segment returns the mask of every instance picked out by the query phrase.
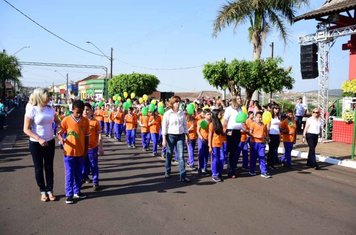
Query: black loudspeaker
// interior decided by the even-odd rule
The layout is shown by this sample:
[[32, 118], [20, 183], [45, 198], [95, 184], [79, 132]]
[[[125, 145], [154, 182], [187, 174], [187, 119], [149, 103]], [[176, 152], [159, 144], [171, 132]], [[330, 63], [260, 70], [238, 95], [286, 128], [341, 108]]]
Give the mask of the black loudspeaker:
[[314, 44], [306, 45], [302, 45], [301, 48], [300, 56], [300, 60], [302, 79], [313, 79], [319, 76], [318, 67], [318, 46], [315, 42]]

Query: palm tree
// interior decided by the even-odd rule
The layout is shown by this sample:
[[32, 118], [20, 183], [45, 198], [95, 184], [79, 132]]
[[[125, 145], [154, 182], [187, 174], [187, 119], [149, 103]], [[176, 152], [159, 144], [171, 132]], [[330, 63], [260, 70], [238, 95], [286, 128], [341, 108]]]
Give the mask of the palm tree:
[[12, 81], [17, 84], [21, 84], [19, 77], [21, 77], [21, 69], [18, 61], [16, 57], [7, 55], [5, 52], [1, 52], [3, 53], [0, 53], [0, 82], [2, 85], [2, 99], [5, 100], [6, 93], [6, 81]]
[[227, 26], [234, 25], [235, 27], [246, 22], [250, 23], [249, 32], [249, 38], [253, 45], [253, 58], [258, 60], [261, 56], [263, 42], [271, 28], [276, 28], [279, 32], [282, 39], [285, 43], [287, 39], [287, 32], [284, 20], [291, 25], [295, 16], [295, 10], [304, 4], [308, 4], [310, 0], [234, 0], [222, 6], [214, 23], [213, 28], [213, 36], [217, 36], [220, 31]]

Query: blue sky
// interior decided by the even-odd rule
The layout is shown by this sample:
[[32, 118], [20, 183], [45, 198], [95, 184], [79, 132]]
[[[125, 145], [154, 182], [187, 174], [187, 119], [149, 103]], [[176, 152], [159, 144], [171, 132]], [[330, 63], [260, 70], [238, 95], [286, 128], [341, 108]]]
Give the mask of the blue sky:
[[[114, 74], [138, 72], [156, 75], [161, 82], [157, 89], [163, 91], [188, 91], [215, 90], [203, 78], [202, 67], [197, 67], [206, 63], [218, 61], [225, 58], [229, 61], [235, 58], [252, 60], [252, 46], [247, 37], [247, 26], [241, 26], [234, 31], [232, 27], [224, 29], [216, 38], [212, 38], [212, 25], [218, 11], [226, 0], [154, 0], [150, 1], [140, 0], [133, 1], [125, 0], [70, 0], [53, 1], [37, 0], [30, 1], [22, 0], [7, 0], [12, 4], [40, 24], [66, 40], [78, 46], [96, 53], [101, 54], [96, 48], [85, 42], [90, 40], [106, 54], [110, 55], [110, 47], [114, 48]], [[109, 67], [109, 60], [104, 57], [96, 56], [76, 48], [53, 36], [26, 18], [3, 1], [0, 0], [0, 49], [16, 55], [20, 61], [29, 62], [43, 62], [73, 64], [102, 65]], [[297, 37], [315, 32], [316, 21], [308, 21], [300, 21], [289, 27], [289, 37], [287, 45], [283, 44], [278, 34], [271, 32], [264, 43], [262, 57], [268, 57], [271, 53], [270, 42], [274, 42], [275, 48], [274, 55], [282, 57], [284, 61], [284, 66], [292, 66], [295, 80], [294, 91], [303, 91], [316, 90], [318, 86], [317, 79], [311, 80], [302, 80], [300, 75], [299, 56], [300, 47]], [[28, 66], [23, 66], [21, 79], [24, 85], [42, 87], [65, 82], [64, 75], [68, 72], [70, 80], [76, 81], [92, 74], [104, 74], [104, 70], [63, 68]], [[341, 45], [350, 38], [338, 38], [330, 53], [330, 89], [339, 89], [342, 82], [348, 79], [349, 51], [341, 51]], [[312, 0], [309, 7], [301, 8], [297, 15], [307, 12], [322, 5], [324, 0]], [[196, 67], [192, 69], [165, 70], [185, 67]], [[31, 46], [21, 50], [24, 46]]]

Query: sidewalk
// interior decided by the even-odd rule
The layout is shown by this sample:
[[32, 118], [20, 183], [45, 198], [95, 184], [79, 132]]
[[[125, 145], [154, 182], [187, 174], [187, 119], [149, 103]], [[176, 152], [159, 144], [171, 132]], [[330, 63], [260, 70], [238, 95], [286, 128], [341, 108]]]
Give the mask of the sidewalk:
[[[356, 161], [351, 159], [352, 145], [343, 143], [335, 142], [327, 142], [322, 143], [318, 143], [317, 148], [316, 146], [317, 161], [324, 162], [331, 164], [338, 165], [346, 167], [350, 167], [356, 169]], [[295, 144], [292, 152], [292, 156], [299, 158], [307, 159], [308, 153], [308, 146], [306, 142], [302, 144], [302, 135], [298, 135], [296, 144]], [[279, 153], [284, 153], [283, 143], [281, 143], [279, 149]]]

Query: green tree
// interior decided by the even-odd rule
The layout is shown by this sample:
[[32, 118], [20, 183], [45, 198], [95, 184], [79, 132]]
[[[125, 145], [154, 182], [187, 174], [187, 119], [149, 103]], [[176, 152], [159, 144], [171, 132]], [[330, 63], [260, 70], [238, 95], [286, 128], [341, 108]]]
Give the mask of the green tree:
[[131, 73], [133, 74], [122, 74], [115, 76], [111, 79], [109, 81], [108, 89], [109, 93], [109, 97], [111, 97], [116, 94], [123, 94], [124, 92], [128, 92], [129, 94], [133, 92], [137, 95], [135, 96], [141, 96], [145, 94], [150, 94], [155, 91], [156, 91], [157, 87], [160, 82], [156, 76], [149, 74]]
[[257, 90], [263, 90], [266, 92], [273, 92], [280, 91], [285, 88], [289, 89], [293, 88], [294, 79], [290, 76], [291, 68], [285, 69], [279, 66], [282, 62], [282, 59], [278, 58], [273, 59], [269, 58], [270, 59], [262, 60], [247, 61], [245, 60], [234, 60], [229, 64], [228, 69], [228, 76], [233, 80], [236, 85], [245, 89], [246, 93], [246, 101], [251, 100], [253, 93]]
[[231, 94], [234, 95], [239, 92], [238, 91], [238, 90], [234, 81], [234, 80], [230, 79], [227, 72], [229, 64], [227, 63], [225, 59], [224, 60], [216, 62], [217, 63], [209, 63], [204, 65], [203, 72], [204, 77], [209, 83], [211, 85], [218, 89], [222, 89], [224, 90], [228, 88]]
[[7, 55], [6, 53], [0, 53], [0, 79], [2, 90], [1, 98], [4, 100], [6, 96], [6, 81], [12, 81], [16, 83], [17, 84], [21, 85], [21, 83], [19, 79], [20, 76], [21, 78], [21, 69], [18, 61], [16, 57]]
[[220, 31], [227, 26], [233, 25], [236, 27], [247, 22], [251, 25], [248, 30], [249, 35], [249, 39], [252, 43], [253, 47], [253, 58], [258, 60], [261, 56], [263, 42], [269, 31], [274, 28], [279, 32], [282, 39], [286, 42], [287, 38], [287, 29], [285, 23], [292, 24], [296, 9], [300, 7], [304, 4], [308, 4], [310, 0], [236, 0], [226, 3], [228, 4], [223, 5], [216, 18], [213, 25], [213, 36], [217, 36]]

